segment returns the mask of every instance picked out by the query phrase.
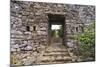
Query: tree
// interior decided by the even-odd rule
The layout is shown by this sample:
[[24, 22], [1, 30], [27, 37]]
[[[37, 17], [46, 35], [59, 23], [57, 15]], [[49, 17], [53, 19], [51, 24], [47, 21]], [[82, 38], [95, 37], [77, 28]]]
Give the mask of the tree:
[[78, 41], [80, 41], [81, 45], [80, 44], [80, 48], [82, 51], [82, 55], [85, 57], [90, 57], [94, 59], [95, 57], [95, 23], [93, 23], [86, 28], [85, 29], [83, 34], [79, 34], [77, 37]]

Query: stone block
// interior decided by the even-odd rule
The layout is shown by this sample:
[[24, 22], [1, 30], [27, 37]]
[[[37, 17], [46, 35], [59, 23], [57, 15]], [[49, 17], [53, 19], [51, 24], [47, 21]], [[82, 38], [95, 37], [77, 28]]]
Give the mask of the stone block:
[[12, 47], [10, 50], [12, 51], [10, 52], [15, 52], [16, 50], [16, 49]]
[[19, 45], [17, 44], [13, 45], [10, 46], [13, 48], [19, 48]]
[[26, 44], [20, 44], [19, 47], [21, 48], [22, 47], [26, 47], [28, 45]]
[[24, 50], [33, 50], [32, 46], [28, 46], [24, 48], [26, 49]]

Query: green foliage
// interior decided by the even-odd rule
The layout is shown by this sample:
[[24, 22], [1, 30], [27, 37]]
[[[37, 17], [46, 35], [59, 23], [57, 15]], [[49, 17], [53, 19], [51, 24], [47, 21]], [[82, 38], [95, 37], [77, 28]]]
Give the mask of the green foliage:
[[55, 35], [55, 30], [52, 30], [51, 32], [51, 36], [54, 37]]
[[80, 41], [81, 45], [80, 46], [81, 51], [82, 49], [82, 54], [86, 57], [93, 57], [94, 59], [95, 55], [95, 23], [94, 23], [90, 25], [86, 28], [85, 27], [84, 33], [79, 35], [75, 38], [79, 39], [77, 40]]
[[62, 26], [60, 26], [60, 29], [56, 30], [52, 30], [51, 32], [51, 36], [54, 37], [62, 37], [63, 36], [63, 32], [62, 29], [63, 31]]
[[60, 28], [58, 31], [59, 38], [60, 37], [64, 36], [63, 35], [63, 29], [61, 25]]

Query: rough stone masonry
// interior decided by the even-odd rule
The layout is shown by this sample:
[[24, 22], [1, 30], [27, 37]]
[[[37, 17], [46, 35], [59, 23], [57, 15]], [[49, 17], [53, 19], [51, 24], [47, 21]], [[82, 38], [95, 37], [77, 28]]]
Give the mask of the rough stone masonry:
[[11, 65], [26, 65], [39, 64], [38, 62], [46, 48], [49, 44], [49, 21], [48, 23], [49, 18], [48, 15], [57, 15], [65, 17], [64, 28], [64, 45], [66, 45], [70, 47], [70, 45], [74, 45], [75, 40], [70, 37], [78, 33], [82, 33], [84, 29], [85, 26], [91, 24], [93, 22], [95, 22], [95, 6], [91, 5], [83, 5], [67, 4], [49, 3], [41, 2], [23, 1], [16, 1], [12, 0], [11, 2], [10, 9], [10, 24], [11, 34], [10, 38], [11, 50]]

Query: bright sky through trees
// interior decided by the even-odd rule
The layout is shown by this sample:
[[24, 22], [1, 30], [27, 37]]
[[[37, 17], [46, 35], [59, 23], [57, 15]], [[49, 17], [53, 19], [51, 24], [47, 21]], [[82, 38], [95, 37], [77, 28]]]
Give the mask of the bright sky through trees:
[[60, 26], [62, 25], [53, 25], [52, 24], [51, 29], [54, 30], [60, 29]]

